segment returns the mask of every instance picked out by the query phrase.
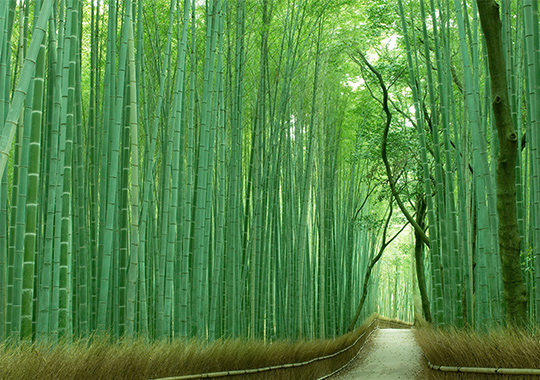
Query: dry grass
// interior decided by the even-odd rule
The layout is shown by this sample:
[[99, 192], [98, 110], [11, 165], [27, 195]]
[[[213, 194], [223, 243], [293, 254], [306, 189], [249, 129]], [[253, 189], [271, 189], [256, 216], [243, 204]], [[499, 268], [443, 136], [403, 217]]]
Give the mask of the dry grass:
[[[85, 340], [53, 346], [42, 344], [23, 344], [16, 346], [5, 344], [0, 348], [0, 380], [21, 380], [31, 379], [48, 380], [144, 380], [200, 373], [257, 368], [305, 361], [336, 352], [350, 345], [367, 329], [371, 319], [355, 331], [334, 340], [301, 341], [295, 342], [280, 341], [269, 344], [261, 341], [245, 340], [223, 340], [208, 344], [202, 344], [196, 341], [183, 341], [148, 343], [141, 339], [111, 343], [107, 338], [95, 339], [91, 342]], [[292, 369], [272, 371], [254, 375], [244, 375], [232, 377], [234, 379], [275, 379], [302, 380], [315, 379], [335, 370], [350, 360], [362, 345], [364, 339], [360, 339], [359, 344], [352, 349], [331, 359], [321, 361], [302, 367]]]
[[[540, 333], [530, 334], [520, 331], [508, 331], [498, 330], [487, 333], [480, 333], [463, 330], [441, 329], [437, 330], [430, 328], [424, 327], [416, 330], [415, 336], [424, 353], [433, 365], [472, 367], [507, 368], [540, 368]], [[540, 379], [540, 376], [510, 375], [493, 375], [450, 373], [445, 373], [429, 369], [426, 363], [422, 379], [491, 379], [495, 377], [500, 380], [507, 379]]]

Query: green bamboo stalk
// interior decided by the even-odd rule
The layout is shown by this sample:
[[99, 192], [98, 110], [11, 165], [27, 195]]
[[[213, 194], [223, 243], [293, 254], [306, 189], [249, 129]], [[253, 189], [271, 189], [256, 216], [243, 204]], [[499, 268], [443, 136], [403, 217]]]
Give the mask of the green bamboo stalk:
[[[531, 128], [531, 145], [530, 149], [532, 168], [531, 188], [536, 189], [532, 202], [533, 206], [531, 210], [532, 217], [530, 222], [530, 226], [534, 226], [534, 231], [532, 235], [535, 241], [540, 241], [540, 228], [539, 224], [540, 214], [540, 148], [538, 128]], [[539, 15], [538, 5], [533, 2], [532, 6], [534, 39], [535, 50], [535, 62], [536, 66], [535, 73], [535, 79], [536, 85], [535, 90], [536, 104], [540, 103], [539, 95], [540, 97], [540, 68], [538, 65], [538, 60], [540, 57], [540, 33], [538, 25]], [[540, 247], [535, 243], [533, 250], [535, 265], [535, 287], [536, 321], [540, 321]], [[537, 108], [533, 108], [536, 112], [536, 120], [540, 120], [540, 113]]]
[[8, 27], [8, 3], [3, 1], [0, 5], [0, 28], [4, 31], [0, 36], [0, 52], [1, 50], [0, 65], [0, 120], [4, 125], [9, 107], [9, 100], [10, 67], [10, 53], [11, 51], [9, 43], [11, 39], [9, 35], [11, 31]]
[[[41, 275], [38, 294], [38, 310], [36, 331], [38, 340], [43, 340], [48, 337], [50, 329], [50, 321], [52, 317], [53, 262], [55, 223], [54, 225], [57, 189], [59, 182], [60, 159], [59, 154], [59, 124], [56, 119], [57, 113], [49, 111], [45, 130], [49, 136], [46, 140], [50, 142], [50, 153], [48, 157], [50, 162], [48, 178], [46, 218], [44, 215], [46, 222], [44, 234], [44, 247], [43, 262], [41, 266]], [[54, 33], [49, 33], [49, 44], [50, 46], [48, 59], [49, 63], [47, 90], [48, 97], [47, 108], [53, 110], [58, 102], [59, 91], [56, 80], [56, 34]], [[55, 17], [50, 19], [50, 29], [55, 30], [56, 26]]]
[[[147, 253], [146, 257], [151, 257], [152, 252], [158, 252], [151, 244], [147, 244], [147, 236], [149, 243], [153, 242], [151, 237], [153, 226], [153, 212], [150, 211], [154, 208], [151, 203], [153, 189], [150, 184], [153, 178], [154, 162], [154, 156], [156, 149], [157, 136], [160, 117], [160, 112], [155, 112], [149, 139], [147, 141], [146, 158], [146, 163], [144, 180], [143, 185], [143, 201], [141, 213], [140, 228], [141, 233], [140, 238], [141, 246], [144, 246]], [[170, 63], [172, 29], [174, 18], [171, 11], [167, 36], [167, 43], [164, 54], [164, 61], [160, 77], [159, 91], [156, 110], [161, 110], [163, 106], [166, 82], [166, 76]], [[148, 262], [148, 273], [152, 273], [152, 261]], [[152, 288], [148, 287], [148, 294], [151, 294]], [[153, 319], [149, 314], [148, 318], [150, 323]], [[153, 278], [151, 276], [146, 275], [146, 278]]]
[[[433, 30], [435, 45], [435, 52], [437, 68], [438, 86], [441, 102], [442, 127], [444, 138], [445, 164], [445, 182], [446, 186], [447, 222], [450, 232], [449, 240], [451, 249], [452, 274], [456, 288], [454, 300], [456, 304], [454, 317], [457, 319], [458, 325], [462, 323], [462, 313], [461, 286], [463, 281], [461, 273], [462, 263], [460, 259], [459, 233], [458, 229], [457, 218], [458, 213], [456, 207], [454, 177], [452, 163], [451, 146], [452, 142], [450, 137], [451, 107], [448, 99], [450, 98], [448, 87], [450, 80], [448, 68], [443, 64], [442, 51], [448, 58], [448, 48], [446, 42], [443, 51], [440, 41], [435, 9], [435, 2], [431, 0], [431, 15], [433, 19]], [[444, 36], [446, 34], [444, 25], [441, 25], [441, 34]], [[467, 247], [467, 232], [462, 236], [465, 240], [465, 247]], [[458, 164], [458, 178], [464, 178], [460, 176], [461, 168]], [[457, 160], [460, 160], [461, 152], [457, 151]]]
[[[158, 266], [156, 268], [156, 273], [159, 273], [157, 288], [157, 337], [162, 338], [169, 337], [171, 333], [172, 317], [172, 258], [174, 248], [167, 244], [172, 237], [171, 228], [171, 210], [173, 214], [176, 208], [177, 197], [171, 196], [171, 180], [172, 164], [171, 159], [174, 134], [172, 128], [167, 128], [163, 133], [162, 150], [162, 170], [161, 195], [162, 201], [161, 214], [161, 218], [159, 227], [161, 231], [159, 258]], [[175, 11], [175, 4], [172, 0], [170, 4], [169, 27], [169, 33], [172, 33], [172, 29]]]
[[[52, 304], [50, 328], [54, 340], [58, 340], [61, 336], [65, 336], [67, 332], [67, 302], [61, 303], [67, 301], [68, 271], [67, 267], [69, 246], [70, 192], [63, 193], [65, 189], [70, 188], [71, 178], [65, 178], [65, 173], [70, 173], [71, 163], [66, 157], [66, 148], [68, 144], [67, 121], [67, 104], [69, 77], [63, 75], [69, 71], [69, 54], [65, 58], [64, 49], [71, 46], [65, 38], [66, 28], [66, 3], [62, 1], [58, 10], [55, 9], [56, 14], [55, 20], [58, 16], [58, 46], [55, 63], [55, 85], [53, 112], [53, 123], [59, 124], [57, 167], [58, 172], [54, 189], [55, 205], [53, 222], [54, 227], [52, 247]], [[72, 30], [67, 29], [67, 34]], [[68, 210], [64, 211], [65, 206]]]
[[[109, 179], [107, 189], [107, 200], [105, 213], [106, 219], [105, 219], [104, 242], [102, 268], [100, 282], [97, 330], [105, 332], [110, 330], [107, 323], [110, 307], [111, 277], [113, 265], [114, 224], [117, 207], [115, 200], [118, 189], [121, 141], [120, 141], [122, 108], [123, 104], [123, 92], [125, 81], [125, 70], [127, 58], [127, 32], [122, 41], [118, 66], [119, 67], [117, 88], [122, 90], [115, 94], [116, 91], [111, 91], [111, 96], [110, 101], [112, 105], [111, 117], [108, 121], [108, 125], [103, 125], [110, 130], [111, 148], [109, 171]], [[115, 50], [113, 46], [115, 38], [116, 30], [110, 28], [109, 33], [109, 48], [108, 52], [111, 56], [111, 61], [115, 63]], [[115, 17], [116, 13], [116, 8], [114, 3], [110, 3], [109, 17]], [[109, 80], [113, 85], [115, 81], [113, 72], [111, 69]]]
[[[440, 39], [437, 30], [436, 8], [434, 1], [431, 1], [431, 16], [434, 20], [435, 51], [437, 56], [439, 90], [443, 104], [447, 112], [442, 113], [447, 120], [443, 122], [444, 130], [446, 171], [447, 175], [446, 181], [450, 189], [454, 188], [452, 175], [450, 146], [452, 143], [450, 129], [450, 122], [454, 127], [454, 134], [455, 158], [457, 173], [459, 211], [455, 209], [454, 192], [450, 192], [449, 202], [452, 214], [456, 213], [459, 218], [459, 240], [454, 235], [454, 250], [458, 249], [461, 253], [461, 266], [459, 260], [459, 255], [455, 253], [455, 262], [457, 266], [456, 276], [459, 276], [460, 267], [463, 274], [461, 280], [465, 287], [465, 298], [461, 305], [468, 320], [469, 325], [473, 325], [473, 314], [472, 257], [469, 239], [469, 224], [467, 206], [467, 178], [465, 174], [466, 161], [462, 158], [468, 156], [461, 149], [456, 112], [456, 106], [453, 94], [451, 71], [452, 71], [450, 56], [448, 29], [446, 25], [448, 21], [440, 22]], [[452, 223], [456, 223], [456, 216], [452, 216]], [[440, 44], [441, 38], [445, 49], [441, 49]], [[458, 233], [458, 227], [454, 227], [454, 234]], [[456, 279], [456, 284], [460, 280]], [[439, 10], [441, 6], [439, 1]]]
[[24, 99], [28, 90], [41, 44], [45, 35], [46, 27], [52, 8], [53, 0], [48, 0], [43, 3], [38, 20], [35, 27], [33, 36], [21, 72], [11, 103], [7, 116], [0, 135], [0, 177], [3, 175], [7, 162], [13, 141], [15, 132], [20, 114], [23, 106]]
[[87, 159], [89, 202], [88, 208], [89, 216], [89, 234], [88, 239], [89, 245], [90, 285], [89, 295], [90, 315], [89, 326], [93, 330], [96, 324], [97, 300], [97, 266], [98, 244], [99, 239], [98, 234], [98, 226], [99, 214], [98, 210], [99, 176], [98, 170], [99, 166], [98, 141], [98, 127], [99, 119], [98, 115], [99, 103], [100, 72], [98, 67], [99, 37], [99, 23], [100, 9], [99, 4], [91, 3], [91, 38], [90, 47], [91, 51], [90, 56], [90, 88], [88, 112], [88, 118]]
[[[140, 321], [139, 330], [143, 336], [149, 336], [148, 315], [148, 296], [147, 271], [146, 264], [147, 260], [146, 255], [145, 229], [142, 228], [143, 213], [140, 213], [139, 242], [139, 251], [138, 261], [139, 265], [138, 278], [138, 292], [140, 299], [139, 311]], [[143, 67], [144, 58], [143, 39], [143, 27], [142, 0], [140, 0], [137, 13], [137, 36], [136, 75], [142, 94], [138, 93], [138, 98], [139, 104], [145, 96], [145, 84], [144, 86], [145, 77]], [[143, 128], [149, 125], [148, 120], [147, 102], [143, 101], [142, 114], [143, 112], [142, 124]], [[134, 155], [133, 160], [136, 160]]]
[[183, 218], [184, 224], [184, 230], [182, 246], [183, 252], [181, 262], [181, 291], [183, 295], [180, 307], [180, 335], [183, 337], [189, 336], [192, 329], [189, 321], [192, 314], [192, 306], [191, 302], [192, 288], [190, 284], [190, 270], [192, 266], [190, 262], [190, 256], [193, 250], [193, 227], [194, 187], [195, 143], [195, 90], [197, 62], [196, 61], [196, 31], [195, 27], [196, 11], [195, 0], [191, 1], [191, 38], [190, 61], [189, 84], [189, 98], [186, 121], [187, 127], [187, 138], [186, 181], [185, 191], [186, 195]]
[[[76, 295], [72, 301], [72, 308], [77, 311], [76, 318], [72, 316], [71, 324], [76, 324], [77, 329], [76, 334], [84, 337], [88, 336], [90, 332], [89, 285], [89, 272], [88, 221], [87, 217], [88, 209], [86, 203], [86, 196], [85, 189], [89, 186], [85, 173], [83, 129], [82, 90], [82, 84], [81, 51], [83, 35], [82, 17], [79, 17], [77, 27], [77, 33], [79, 44], [76, 55], [75, 94], [76, 101], [75, 102], [76, 113], [75, 128], [75, 144], [76, 148], [75, 159], [75, 163], [76, 169], [74, 178], [77, 188], [75, 198], [77, 199], [75, 211], [75, 226], [77, 239], [74, 260], [76, 267], [76, 272], [75, 276], [77, 288]], [[78, 11], [79, 15], [83, 15], [83, 5], [80, 1], [78, 4]]]
[[8, 228], [7, 213], [8, 215], [7, 196], [7, 172], [5, 172], [0, 183], [0, 262], [0, 303], [3, 307], [0, 307], [0, 317], [2, 321], [0, 324], [0, 338], [3, 339], [6, 337], [6, 308], [5, 306], [7, 302], [6, 298], [7, 262], [7, 244], [8, 238], [7, 234]]
[[66, 10], [66, 28], [68, 32], [64, 41], [62, 82], [62, 110], [60, 119], [61, 127], [65, 122], [65, 156], [63, 178], [62, 213], [61, 226], [60, 281], [59, 306], [60, 310], [59, 319], [59, 336], [72, 336], [71, 325], [69, 321], [71, 314], [69, 304], [70, 300], [68, 294], [71, 290], [71, 271], [73, 240], [72, 232], [73, 224], [72, 196], [73, 192], [73, 152], [74, 130], [76, 122], [76, 94], [75, 89], [76, 67], [75, 63], [78, 46], [78, 1], [69, 1]]
[[[185, 86], [186, 82], [188, 38], [191, 4], [189, 0], [184, 2], [181, 28], [178, 24], [178, 36], [179, 44], [177, 64], [177, 81], [175, 87], [175, 98], [173, 116], [174, 120], [173, 169], [173, 177], [172, 181], [173, 189], [172, 197], [177, 200], [178, 206], [174, 209], [170, 221], [169, 246], [171, 250], [174, 246], [176, 251], [170, 251], [174, 258], [174, 263], [175, 273], [182, 273], [187, 269], [182, 268], [182, 256], [189, 254], [184, 252], [184, 238], [183, 234], [185, 230], [181, 225], [185, 209], [186, 188], [185, 165], [184, 161], [185, 155], [185, 146], [184, 141], [186, 137], [186, 107], [185, 105], [187, 97]], [[174, 333], [179, 334], [186, 333], [181, 330], [182, 322], [181, 309], [184, 299], [188, 297], [188, 293], [182, 290], [182, 280], [179, 275], [174, 275]], [[180, 12], [177, 17], [180, 21]]]
[[218, 0], [213, 0], [209, 5], [206, 21], [206, 49], [203, 79], [203, 87], [201, 109], [200, 134], [197, 160], [198, 164], [195, 189], [194, 204], [193, 249], [193, 314], [195, 335], [202, 340], [206, 338], [208, 300], [208, 285], [206, 281], [209, 272], [209, 238], [210, 224], [207, 215], [211, 211], [209, 207], [209, 201], [212, 197], [213, 187], [211, 182], [213, 166], [211, 154], [211, 148], [215, 131], [215, 126], [211, 125], [212, 111], [212, 99], [215, 91], [213, 78], [215, 74], [215, 62], [216, 46], [219, 33], [218, 15], [221, 11], [222, 2]]
[[409, 76], [412, 83], [411, 87], [415, 106], [415, 117], [417, 121], [417, 129], [420, 140], [424, 187], [427, 199], [428, 211], [428, 222], [430, 234], [430, 249], [433, 260], [434, 276], [434, 293], [432, 299], [434, 303], [434, 323], [438, 324], [442, 322], [444, 318], [444, 311], [442, 281], [442, 275], [440, 272], [440, 252], [437, 238], [436, 219], [433, 205], [429, 170], [427, 157], [425, 136], [423, 120], [421, 116], [421, 107], [419, 103], [419, 97], [416, 82], [412, 58], [411, 47], [408, 34], [408, 30], [402, 2], [401, 0], [399, 2], [400, 13], [407, 52], [407, 58], [409, 69]]
[[[159, 264], [158, 271], [159, 275], [157, 309], [158, 313], [157, 328], [157, 336], [161, 338], [170, 336], [172, 323], [172, 271], [174, 267], [172, 260], [174, 247], [171, 247], [168, 241], [172, 238], [171, 225], [171, 208], [174, 215], [176, 208], [177, 196], [171, 196], [171, 178], [172, 166], [171, 157], [174, 134], [170, 128], [163, 133], [165, 137], [162, 146], [162, 150], [163, 154], [162, 163], [163, 172], [162, 177], [162, 197], [163, 201], [160, 226], [161, 230], [161, 247], [159, 257]], [[172, 34], [172, 30], [175, 10], [175, 4], [172, 0], [170, 4], [169, 29], [169, 34]]]
[[[441, 255], [443, 262], [444, 289], [445, 299], [450, 300], [460, 299], [456, 295], [461, 293], [456, 289], [455, 278], [450, 271], [455, 268], [452, 264], [453, 254], [453, 242], [450, 238], [452, 222], [447, 219], [449, 205], [446, 201], [447, 190], [445, 189], [443, 181], [443, 165], [440, 151], [439, 132], [439, 121], [436, 101], [435, 96], [433, 75], [431, 67], [430, 50], [428, 44], [428, 36], [426, 23], [422, 23], [424, 46], [424, 52], [426, 63], [426, 68], [430, 109], [430, 124], [433, 141], [433, 148], [435, 163], [435, 169], [437, 214], [438, 227], [441, 240], [441, 244], [449, 254]], [[445, 310], [445, 323], [449, 324], [453, 324], [456, 317], [459, 313], [455, 309], [455, 302], [446, 303], [446, 301], [444, 306], [450, 310]], [[426, 19], [424, 2], [420, 3], [421, 18]], [[437, 45], [434, 50], [438, 51]]]
[[228, 180], [229, 184], [227, 198], [228, 202], [226, 215], [228, 216], [226, 226], [225, 243], [228, 254], [225, 259], [225, 285], [226, 283], [224, 336], [237, 336], [237, 323], [238, 311], [240, 307], [237, 296], [239, 279], [239, 263], [241, 259], [242, 241], [242, 231], [241, 227], [243, 210], [242, 205], [243, 184], [242, 177], [242, 139], [244, 78], [245, 72], [245, 0], [238, 0], [236, 8], [235, 61], [232, 105], [231, 120], [231, 136]]
[[[17, 242], [17, 230], [19, 231], [18, 235], [20, 236], [22, 232], [21, 227], [17, 228], [17, 223], [21, 224], [24, 223], [24, 216], [18, 214], [18, 210], [17, 206], [20, 199], [25, 200], [25, 193], [21, 198], [19, 195], [21, 165], [23, 158], [22, 144], [23, 136], [23, 122], [19, 122], [16, 134], [14, 153], [13, 173], [10, 216], [8, 251], [8, 278], [7, 301], [7, 315], [6, 326], [8, 333], [13, 335], [17, 340], [19, 332], [16, 328], [20, 328], [18, 320], [19, 318], [16, 308], [20, 303], [18, 294], [21, 290], [17, 288], [17, 277], [21, 277], [22, 264], [18, 265], [22, 260], [20, 251], [22, 249]], [[20, 20], [17, 50], [14, 68], [14, 76], [16, 79], [19, 62], [24, 59], [24, 51], [26, 38], [28, 30], [24, 27], [25, 23], [25, 13], [22, 7], [18, 11]], [[15, 13], [14, 7], [12, 12]], [[19, 253], [17, 256], [17, 249]]]
[[[74, 281], [76, 285], [76, 293], [72, 299], [72, 306], [73, 310], [71, 323], [74, 324], [74, 335], [85, 337], [89, 335], [90, 329], [89, 325], [90, 321], [89, 294], [90, 287], [88, 246], [87, 213], [85, 190], [87, 183], [84, 168], [85, 163], [84, 158], [84, 151], [82, 110], [81, 71], [80, 65], [76, 64], [76, 84], [75, 88], [76, 96], [76, 125], [74, 138], [74, 142], [76, 149], [74, 159], [76, 169], [74, 173], [74, 182], [76, 185], [76, 193], [74, 194], [75, 206], [74, 228], [77, 239], [74, 242], [75, 246], [74, 251], [78, 253], [73, 256], [73, 263], [75, 267]], [[81, 34], [81, 27], [79, 23], [79, 41], [82, 39]], [[77, 62], [81, 62], [80, 52], [77, 55]], [[81, 7], [78, 13], [82, 12]], [[83, 4], [79, 3], [79, 7]]]
[[[26, 107], [25, 117], [20, 122], [24, 125], [20, 145], [20, 160], [18, 166], [13, 170], [17, 170], [19, 179], [18, 186], [15, 216], [14, 240], [13, 275], [12, 305], [11, 314], [11, 336], [16, 341], [22, 338], [21, 333], [21, 328], [23, 293], [23, 276], [24, 254], [24, 243], [26, 219], [26, 208], [28, 192], [28, 171], [30, 130], [31, 124], [24, 119], [29, 119], [30, 112], [30, 107]], [[29, 97], [31, 100], [32, 94], [32, 89], [29, 90]]]
[[[0, 306], [0, 339], [5, 339], [10, 317], [7, 312], [8, 300], [8, 290], [9, 284], [7, 283], [8, 271], [8, 230], [9, 226], [8, 215], [8, 172], [4, 170], [4, 174], [1, 176], [0, 189]], [[4, 31], [0, 36], [0, 126], [5, 123], [9, 105], [10, 62], [11, 61], [10, 54], [11, 50], [9, 45], [11, 30], [8, 26], [8, 3], [3, 1], [0, 5], [0, 30]]]
[[45, 63], [45, 44], [42, 42], [36, 65], [36, 69], [34, 82], [32, 105], [31, 123], [29, 147], [28, 176], [28, 190], [24, 244], [24, 252], [21, 315], [21, 338], [27, 339], [32, 337], [34, 271], [37, 243], [38, 194], [39, 190], [41, 128], [42, 122], [42, 110], [44, 85]]
[[[126, 309], [126, 336], [133, 337], [136, 332], [136, 313], [137, 307], [145, 307], [143, 302], [137, 302], [137, 287], [139, 279], [140, 262], [139, 259], [140, 243], [139, 234], [139, 160], [138, 105], [137, 92], [138, 88], [136, 74], [135, 47], [131, 4], [129, 1], [126, 7], [126, 21], [128, 37], [128, 63], [127, 61], [129, 76], [129, 128], [131, 160], [131, 186], [130, 199], [131, 205], [130, 238], [131, 242], [127, 279], [127, 285], [126, 296], [127, 300]], [[143, 295], [139, 295], [139, 300], [142, 296]]]
[[540, 168], [538, 164], [540, 155], [540, 149], [538, 143], [538, 123], [540, 123], [540, 114], [536, 108], [539, 103], [538, 92], [540, 88], [540, 69], [536, 61], [538, 54], [536, 50], [540, 44], [539, 37], [534, 33], [538, 33], [538, 26], [534, 23], [538, 21], [538, 5], [531, 1], [525, 1], [523, 5], [525, 44], [524, 44], [527, 69], [524, 74], [527, 80], [526, 86], [528, 90], [526, 97], [528, 105], [527, 107], [529, 123], [527, 143], [531, 145], [529, 146], [530, 178], [530, 205], [531, 203], [529, 222], [529, 246], [533, 251], [535, 270], [535, 276], [534, 281], [536, 288], [534, 295], [534, 300], [536, 311], [536, 321], [540, 320], [540, 291], [538, 291], [538, 285], [540, 282], [540, 251], [534, 242], [539, 240], [540, 234], [538, 223], [538, 217], [540, 214], [540, 196], [537, 189], [540, 184]]
[[117, 312], [118, 318], [116, 327], [118, 336], [124, 336], [126, 333], [126, 318], [127, 300], [128, 272], [130, 257], [130, 243], [129, 238], [131, 226], [130, 225], [130, 215], [129, 211], [130, 207], [129, 192], [130, 184], [130, 169], [132, 165], [130, 161], [131, 133], [131, 128], [128, 114], [129, 115], [131, 107], [131, 91], [127, 91], [127, 86], [131, 86], [130, 76], [131, 72], [129, 59], [130, 41], [131, 36], [129, 31], [132, 21], [131, 14], [128, 13], [130, 6], [126, 6], [124, 17], [124, 22], [122, 28], [122, 35], [125, 36], [123, 43], [127, 44], [128, 54], [125, 71], [127, 77], [126, 82], [126, 89], [124, 93], [125, 98], [123, 106], [123, 117], [121, 135], [122, 144], [120, 162], [120, 176], [118, 200], [120, 210], [119, 221], [119, 228], [118, 268], [117, 279], [118, 285], [116, 298], [118, 305]]
[[[309, 129], [310, 133], [308, 138], [307, 155], [305, 162], [305, 167], [302, 171], [304, 175], [302, 186], [302, 190], [300, 210], [300, 231], [299, 235], [300, 243], [298, 252], [300, 257], [299, 270], [299, 288], [298, 299], [302, 302], [307, 298], [304, 294], [305, 283], [304, 282], [305, 261], [309, 254], [306, 251], [307, 247], [306, 245], [308, 236], [308, 214], [311, 197], [310, 192], [312, 185], [311, 181], [314, 162], [314, 142], [316, 123], [316, 106], [320, 61], [320, 50], [321, 48], [320, 41], [322, 33], [322, 25], [321, 23], [317, 42], [314, 75], [311, 110], [311, 119], [309, 125]], [[299, 336], [304, 336], [303, 326], [304, 320], [304, 312], [305, 305], [301, 303], [299, 308], [298, 316], [299, 322]]]
[[[214, 207], [215, 211], [214, 236], [215, 243], [212, 258], [212, 278], [210, 282], [209, 323], [209, 339], [215, 340], [222, 335], [222, 323], [223, 317], [221, 312], [224, 293], [223, 288], [223, 278], [225, 254], [225, 198], [227, 185], [225, 176], [226, 170], [225, 163], [226, 149], [224, 88], [224, 66], [223, 62], [224, 38], [224, 26], [225, 18], [222, 12], [218, 19], [219, 27], [219, 34], [217, 48], [217, 61], [216, 68], [217, 84], [216, 82], [217, 92], [214, 96], [213, 108], [215, 113], [212, 123], [217, 125], [216, 141], [218, 154], [215, 155], [216, 177], [215, 181], [217, 186]], [[222, 3], [222, 8], [227, 9], [227, 2]]]
[[[24, 113], [19, 122], [18, 139], [16, 149], [18, 152], [18, 159], [15, 164], [13, 170], [17, 172], [17, 190], [13, 195], [14, 205], [12, 211], [12, 226], [11, 231], [14, 235], [12, 239], [12, 272], [11, 309], [7, 311], [11, 316], [10, 324], [11, 336], [17, 342], [21, 337], [21, 328], [23, 293], [23, 283], [24, 247], [26, 223], [26, 208], [28, 192], [28, 179], [29, 149], [31, 129], [31, 111], [32, 87], [30, 87], [28, 96], [25, 100], [25, 108]], [[28, 21], [28, 13], [21, 8], [20, 13], [19, 42], [19, 56], [24, 59], [26, 41], [28, 29], [23, 26]]]
[[[477, 46], [473, 45], [472, 56], [473, 68], [471, 68], [469, 54], [466, 43], [466, 36], [464, 16], [460, 3], [455, 1], [455, 10], [457, 17], [460, 40], [460, 48], [464, 63], [465, 89], [465, 97], [467, 108], [468, 123], [472, 132], [473, 160], [473, 167], [475, 175], [475, 196], [478, 203], [478, 250], [479, 259], [483, 265], [481, 270], [487, 274], [475, 277], [482, 282], [478, 288], [482, 290], [477, 298], [477, 309], [480, 314], [476, 322], [481, 326], [488, 326], [491, 322], [491, 310], [494, 314], [493, 318], [497, 321], [498, 309], [497, 302], [498, 297], [497, 284], [492, 282], [487, 283], [487, 277], [496, 278], [497, 267], [493, 263], [494, 237], [492, 232], [494, 228], [493, 207], [494, 209], [493, 193], [486, 154], [487, 150], [486, 144], [481, 134], [479, 117], [480, 113], [478, 101], [478, 79], [473, 79], [473, 71], [478, 71]], [[476, 26], [472, 30], [477, 31]]]

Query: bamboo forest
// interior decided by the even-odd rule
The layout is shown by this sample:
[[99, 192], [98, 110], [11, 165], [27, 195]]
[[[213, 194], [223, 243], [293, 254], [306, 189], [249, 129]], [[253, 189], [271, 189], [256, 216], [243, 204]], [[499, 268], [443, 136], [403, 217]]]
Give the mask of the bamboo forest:
[[537, 0], [1, 0], [0, 9], [0, 340], [16, 344], [26, 342], [69, 342], [106, 333], [111, 339], [142, 338], [148, 342], [187, 340], [257, 339], [261, 341], [334, 339], [356, 329], [374, 313], [411, 324], [420, 319], [433, 326], [484, 331], [504, 326], [533, 331], [540, 328], [540, 26]]

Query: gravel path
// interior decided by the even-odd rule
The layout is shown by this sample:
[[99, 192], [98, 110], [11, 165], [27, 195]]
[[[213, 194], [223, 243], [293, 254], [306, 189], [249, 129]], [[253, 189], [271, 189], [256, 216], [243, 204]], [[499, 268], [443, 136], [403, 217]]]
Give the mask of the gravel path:
[[338, 374], [331, 379], [340, 380], [392, 380], [396, 379], [405, 380], [416, 380], [420, 370], [421, 351], [414, 339], [412, 330], [406, 329], [381, 329], [375, 335], [364, 359], [356, 363], [351, 363], [350, 369], [344, 372]]

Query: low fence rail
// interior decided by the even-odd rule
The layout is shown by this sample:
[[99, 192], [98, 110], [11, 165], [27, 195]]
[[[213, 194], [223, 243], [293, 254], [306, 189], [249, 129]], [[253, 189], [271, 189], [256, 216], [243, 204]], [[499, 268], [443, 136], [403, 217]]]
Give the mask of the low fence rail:
[[[337, 352], [302, 362], [285, 364], [265, 367], [252, 369], [225, 371], [177, 376], [154, 379], [152, 380], [186, 380], [197, 379], [220, 378], [234, 376], [262, 373], [275, 370], [279, 370], [295, 368], [309, 365], [319, 361], [331, 359], [348, 351], [354, 347], [363, 339], [363, 343], [376, 331], [382, 321], [383, 324], [393, 323], [398, 324], [398, 322], [390, 320], [375, 318], [368, 326], [365, 332], [360, 335], [355, 341], [348, 346]], [[322, 380], [332, 376], [347, 366], [357, 357], [362, 348], [362, 346], [353, 358], [347, 362], [347, 363], [331, 373], [325, 375], [317, 380]]]
[[[389, 319], [382, 317], [376, 317], [368, 326], [365, 331], [348, 346], [334, 353], [298, 363], [291, 363], [252, 369], [224, 371], [177, 376], [154, 379], [152, 380], [184, 380], [199, 379], [220, 378], [243, 375], [262, 373], [275, 370], [280, 370], [296, 368], [309, 365], [321, 361], [331, 359], [348, 351], [357, 346], [359, 342], [365, 343], [370, 336], [379, 328], [385, 328], [404, 329], [413, 328], [412, 324], [396, 320]], [[426, 356], [427, 365], [433, 370], [444, 372], [471, 373], [490, 374], [525, 375], [540, 375], [540, 369], [514, 368], [498, 368], [474, 367], [433, 365]], [[358, 348], [358, 352], [346, 363], [334, 371], [319, 378], [316, 380], [323, 380], [332, 376], [341, 371], [357, 358], [363, 347]]]
[[470, 373], [489, 374], [496, 374], [519, 375], [540, 375], [540, 369], [514, 368], [500, 368], [478, 367], [469, 367], [433, 365], [426, 356], [427, 363], [429, 367], [433, 370], [444, 372]]

